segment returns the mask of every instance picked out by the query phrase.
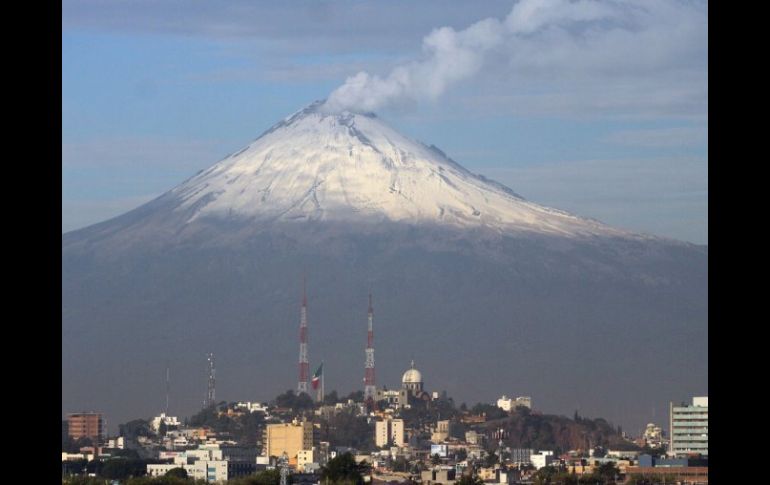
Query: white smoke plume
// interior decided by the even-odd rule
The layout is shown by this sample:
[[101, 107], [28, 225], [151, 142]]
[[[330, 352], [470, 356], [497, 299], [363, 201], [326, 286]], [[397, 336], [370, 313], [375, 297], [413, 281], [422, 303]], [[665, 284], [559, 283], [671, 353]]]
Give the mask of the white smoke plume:
[[455, 84], [479, 74], [490, 54], [495, 53], [509, 59], [515, 58], [518, 44], [538, 34], [555, 31], [579, 43], [581, 33], [604, 28], [609, 36], [615, 31], [633, 32], [644, 28], [643, 23], [649, 20], [651, 10], [657, 10], [654, 16], [659, 18], [678, 8], [676, 0], [522, 0], [515, 4], [505, 19], [487, 18], [459, 31], [447, 26], [435, 29], [423, 39], [421, 59], [398, 66], [384, 77], [362, 71], [347, 79], [345, 83], [330, 94], [324, 107], [325, 111], [336, 112], [347, 110], [361, 112], [374, 111], [385, 107], [416, 103], [422, 101], [434, 101]]

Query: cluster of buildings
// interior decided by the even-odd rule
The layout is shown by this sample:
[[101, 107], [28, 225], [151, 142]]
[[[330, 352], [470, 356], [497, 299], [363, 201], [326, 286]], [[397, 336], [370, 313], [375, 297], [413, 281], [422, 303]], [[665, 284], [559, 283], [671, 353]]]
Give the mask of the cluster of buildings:
[[[244, 446], [207, 428], [183, 426], [177, 418], [163, 413], [148, 422], [156, 434], [164, 424], [167, 429], [164, 435], [140, 436], [130, 442], [126, 437], [106, 438], [104, 417], [98, 412], [74, 413], [68, 416], [68, 431], [72, 439], [90, 438], [96, 446], [82, 448], [79, 453], [62, 453], [62, 461], [105, 459], [117, 450], [128, 449], [143, 450], [143, 455], [163, 462], [146, 465], [148, 476], [161, 476], [176, 468], [183, 468], [190, 477], [216, 483], [277, 467], [303, 476], [312, 483], [318, 483], [321, 467], [341, 453], [351, 453], [357, 462], [364, 461], [371, 466], [373, 478], [386, 481], [404, 481], [409, 479], [426, 484], [453, 484], [471, 469], [486, 483], [507, 484], [527, 483], [538, 470], [548, 466], [577, 475], [591, 475], [604, 464], [611, 462], [619, 469], [621, 479], [634, 475], [675, 477], [684, 483], [708, 483], [708, 397], [694, 397], [692, 403], [670, 404], [669, 439], [665, 442], [663, 430], [654, 424], [647, 425], [643, 436], [649, 446], [663, 445], [668, 448], [667, 455], [655, 456], [626, 451], [608, 450], [599, 457], [592, 450], [572, 451], [558, 455], [552, 450], [504, 447], [500, 434], [486, 431], [477, 418], [471, 415], [429, 423], [418, 429], [411, 429], [399, 414], [406, 406], [414, 405], [425, 392], [421, 374], [413, 365], [403, 374], [401, 391], [405, 391], [405, 405], [395, 401], [391, 406], [369, 410], [364, 402], [349, 401], [319, 407], [313, 412], [319, 417], [352, 411], [372, 424], [375, 449], [366, 451], [334, 446], [319, 440], [319, 421], [311, 416], [284, 421], [269, 412], [275, 409], [261, 403], [240, 402], [221, 412], [232, 416], [247, 413], [263, 413], [267, 422], [256, 446]], [[497, 455], [490, 464], [490, 453]]]
[[[375, 377], [372, 295], [369, 299], [367, 344], [365, 354], [363, 403], [350, 401], [317, 406], [313, 415], [283, 417], [275, 409], [261, 403], [240, 402], [221, 412], [231, 417], [247, 413], [263, 413], [265, 424], [255, 446], [244, 446], [205, 427], [188, 427], [166, 411], [150, 421], [151, 436], [106, 438], [104, 417], [99, 413], [75, 413], [68, 416], [68, 433], [72, 440], [88, 438], [94, 446], [81, 448], [78, 453], [62, 453], [62, 462], [109, 458], [116, 450], [133, 449], [141, 456], [163, 462], [147, 464], [147, 475], [160, 477], [175, 468], [183, 468], [190, 477], [216, 483], [268, 469], [279, 468], [282, 472], [305, 476], [305, 483], [319, 483], [321, 467], [342, 453], [351, 453], [357, 462], [366, 462], [377, 480], [401, 482], [408, 479], [426, 484], [453, 484], [470, 469], [486, 483], [507, 484], [529, 483], [538, 470], [549, 466], [578, 475], [591, 474], [605, 463], [613, 462], [624, 476], [672, 474], [691, 483], [708, 483], [708, 397], [694, 397], [691, 405], [670, 405], [669, 440], [665, 440], [662, 428], [649, 423], [642, 437], [644, 445], [656, 448], [668, 445], [668, 455], [663, 457], [611, 450], [596, 457], [592, 450], [566, 452], [556, 457], [555, 451], [504, 447], [504, 431], [492, 432], [486, 427], [486, 416], [466, 413], [459, 417], [407, 425], [403, 412], [416, 406], [428, 407], [439, 398], [438, 393], [426, 391], [422, 375], [413, 362], [402, 376], [400, 388], [377, 387]], [[338, 446], [320, 440], [320, 419], [351, 411], [371, 426], [374, 449], [359, 450]], [[300, 323], [300, 353], [297, 392], [311, 394], [313, 388], [319, 401], [323, 398], [322, 365], [310, 381], [307, 334], [307, 299], [303, 292]], [[530, 396], [510, 397], [503, 395], [495, 405], [509, 413], [520, 407], [533, 408]], [[209, 382], [205, 403], [215, 403], [213, 354], [209, 354]]]

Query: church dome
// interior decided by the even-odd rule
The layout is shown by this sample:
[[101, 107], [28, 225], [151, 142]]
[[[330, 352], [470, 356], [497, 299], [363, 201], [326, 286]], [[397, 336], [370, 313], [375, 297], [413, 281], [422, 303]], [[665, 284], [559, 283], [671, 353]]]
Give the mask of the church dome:
[[420, 371], [414, 368], [414, 361], [412, 361], [410, 370], [409, 368], [403, 375], [402, 380], [402, 384], [420, 384], [423, 382], [422, 377]]

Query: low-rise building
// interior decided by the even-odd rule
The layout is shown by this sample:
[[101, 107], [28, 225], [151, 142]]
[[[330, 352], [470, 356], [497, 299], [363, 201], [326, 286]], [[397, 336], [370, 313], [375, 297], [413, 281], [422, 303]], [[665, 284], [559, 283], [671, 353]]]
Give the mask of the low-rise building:
[[180, 464], [176, 463], [166, 464], [147, 464], [147, 475], [154, 477], [164, 476], [169, 471], [176, 468], [182, 468], [187, 472], [188, 476], [197, 480], [202, 479], [210, 483], [221, 482], [236, 478], [250, 475], [256, 472], [258, 468], [257, 463], [236, 462], [232, 462], [225, 460], [217, 460], [211, 461], [203, 460], [199, 460], [189, 464]]
[[447, 485], [452, 485], [457, 481], [455, 468], [444, 467], [440, 468], [436, 468], [429, 470], [421, 471], [421, 480], [424, 485], [442, 484]]
[[442, 420], [437, 422], [436, 426], [433, 429], [431, 435], [431, 441], [434, 443], [441, 443], [445, 441], [449, 438], [450, 432], [450, 420]]
[[515, 407], [522, 406], [532, 410], [532, 398], [528, 396], [522, 396], [514, 398], [510, 398], [504, 395], [499, 399], [497, 401], [497, 406], [507, 412], [517, 409]]
[[626, 477], [637, 477], [645, 479], [657, 479], [655, 483], [661, 483], [659, 481], [663, 476], [672, 483], [703, 484], [708, 484], [708, 466], [672, 466], [650, 467], [630, 466], [625, 469]]
[[297, 457], [297, 470], [305, 470], [307, 465], [311, 464], [316, 463], [316, 457], [317, 453], [315, 447], [311, 449], [307, 450], [299, 450]]
[[118, 449], [125, 449], [126, 444], [125, 442], [125, 438], [121, 436], [116, 438], [111, 438], [107, 440], [107, 448]]
[[61, 452], [62, 461], [74, 461], [85, 460], [89, 461], [93, 459], [93, 453], [89, 454], [85, 453], [73, 453]]
[[555, 458], [552, 451], [541, 451], [538, 453], [534, 453], [530, 455], [530, 461], [533, 466], [538, 470], [547, 466], [554, 462]]
[[376, 390], [376, 396], [375, 398], [377, 402], [385, 401], [389, 407], [400, 409], [406, 407], [409, 403], [409, 391], [405, 388], [394, 390], [390, 390], [384, 387]]
[[177, 417], [173, 416], [167, 416], [164, 412], [152, 419], [150, 423], [150, 427], [156, 432], [158, 432], [160, 428], [161, 423], [168, 427], [178, 427], [182, 424]]
[[484, 435], [480, 434], [474, 430], [470, 430], [465, 432], [465, 439], [466, 443], [476, 445], [482, 444], [482, 442]]
[[513, 464], [522, 465], [531, 464], [531, 456], [535, 451], [532, 449], [512, 448], [510, 454], [511, 452], [511, 461]]
[[661, 427], [653, 423], [648, 423], [643, 433], [642, 437], [645, 445], [655, 448], [661, 447], [664, 443], [664, 433]]
[[235, 407], [240, 409], [244, 409], [251, 413], [256, 412], [260, 412], [266, 414], [268, 413], [268, 405], [258, 402], [253, 402], [247, 401], [245, 402], [238, 402]]

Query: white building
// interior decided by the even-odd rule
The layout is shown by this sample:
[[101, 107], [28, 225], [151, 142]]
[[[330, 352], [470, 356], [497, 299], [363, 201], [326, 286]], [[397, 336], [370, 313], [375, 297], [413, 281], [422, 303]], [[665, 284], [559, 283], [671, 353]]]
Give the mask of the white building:
[[693, 397], [691, 405], [683, 405], [677, 406], [672, 402], [670, 406], [670, 445], [668, 454], [675, 456], [682, 456], [697, 453], [708, 456], [708, 396], [703, 397]]
[[465, 441], [469, 444], [477, 445], [478, 444], [482, 444], [483, 435], [481, 435], [474, 430], [470, 430], [465, 432]]
[[661, 427], [652, 423], [648, 423], [643, 434], [643, 438], [648, 445], [652, 447], [660, 447], [663, 442], [663, 431]]
[[510, 398], [504, 395], [499, 399], [497, 401], [497, 406], [507, 412], [514, 410], [519, 406], [523, 406], [532, 409], [532, 398], [528, 396], [522, 396], [514, 398]]
[[121, 436], [122, 437], [112, 438], [108, 439], [106, 448], [119, 449], [125, 449], [125, 438]]
[[177, 417], [172, 416], [168, 416], [164, 413], [162, 413], [153, 419], [150, 424], [151, 428], [157, 433], [159, 430], [161, 423], [163, 423], [167, 426], [175, 426], [177, 427], [181, 425]]
[[74, 461], [86, 459], [89, 461], [94, 458], [88, 459], [89, 454], [92, 458], [94, 454], [75, 453], [71, 453], [63, 452], [61, 453], [62, 461]]
[[538, 470], [547, 466], [551, 464], [554, 460], [553, 451], [541, 451], [538, 453], [530, 455], [530, 460], [531, 464], [537, 468]]
[[169, 464], [150, 464], [146, 465], [146, 471], [148, 476], [154, 477], [158, 477], [163, 476], [169, 471], [176, 468], [183, 468], [188, 474], [188, 476], [191, 476], [192, 470], [192, 465], [182, 465], [174, 463]]
[[515, 409], [517, 407], [522, 406], [527, 408], [531, 410], [532, 408], [532, 398], [529, 396], [521, 396], [516, 398], [514, 404], [513, 408]]
[[230, 477], [228, 467], [229, 469], [229, 461], [196, 461], [191, 467], [192, 474], [188, 472], [191, 477], [197, 480], [202, 479], [208, 482], [226, 482]]
[[261, 412], [267, 414], [268, 410], [267, 405], [259, 402], [238, 402], [235, 407], [241, 409], [245, 409], [251, 413], [256, 412]]
[[147, 464], [147, 475], [154, 477], [159, 477], [163, 476], [171, 470], [177, 468], [183, 468], [187, 473], [189, 477], [197, 480], [202, 479], [208, 482], [224, 482], [228, 480], [229, 465], [229, 461], [202, 461], [198, 460], [191, 464], [180, 464], [176, 463], [168, 464]]

